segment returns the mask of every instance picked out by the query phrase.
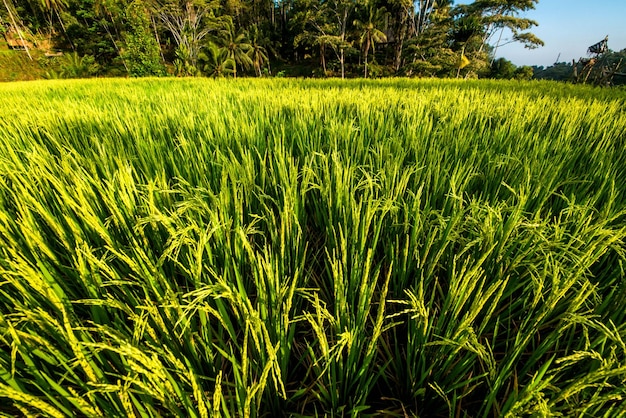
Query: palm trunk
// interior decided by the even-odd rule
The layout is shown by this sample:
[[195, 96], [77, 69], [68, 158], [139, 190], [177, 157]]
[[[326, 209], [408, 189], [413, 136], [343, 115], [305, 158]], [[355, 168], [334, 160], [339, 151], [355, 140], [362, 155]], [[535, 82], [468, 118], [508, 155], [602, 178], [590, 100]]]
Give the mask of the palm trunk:
[[74, 43], [73, 44], [72, 40], [67, 33], [65, 26], [57, 9], [55, 9], [55, 11], [65, 37], [70, 45], [73, 51], [77, 51], [76, 50]]
[[340, 51], [340, 57], [341, 69], [342, 79], [346, 78], [345, 77], [345, 56], [344, 45], [346, 36], [347, 26], [347, 21], [349, 12], [348, 8], [344, 9], [343, 18], [341, 21], [341, 41], [342, 43]]
[[364, 67], [365, 65], [364, 72], [364, 77], [367, 78], [368, 78], [368, 53], [370, 45], [370, 42], [369, 37], [366, 42], [366, 45], [364, 53]]
[[109, 37], [118, 55], [119, 56], [126, 71], [127, 72], [129, 71], [128, 68], [126, 61], [123, 57], [121, 53], [121, 51], [117, 44], [117, 43], [109, 30], [108, 25], [104, 22], [103, 26]]
[[408, 31], [407, 24], [409, 16], [407, 11], [407, 13], [403, 13], [401, 21], [398, 29], [395, 34], [394, 57], [394, 63], [393, 65], [396, 72], [399, 71], [402, 64], [402, 53], [404, 40]]
[[150, 17], [154, 33], [155, 39], [159, 48], [160, 55], [163, 63], [165, 63], [165, 59], [163, 53], [160, 42], [160, 40], [157, 29], [156, 23], [153, 16]]
[[342, 79], [346, 78], [345, 77], [345, 70], [344, 63], [345, 59], [344, 54], [344, 48], [341, 48], [340, 53], [341, 74]]
[[[461, 66], [459, 63], [457, 71], [457, 75], [456, 78], [459, 78], [461, 70]], [[463, 45], [461, 53], [461, 60], [464, 55], [465, 47], [465, 45]]]
[[402, 64], [402, 53], [404, 37], [404, 31], [403, 29], [401, 35], [397, 38], [394, 47], [394, 62], [393, 66], [395, 71], [398, 72]]
[[13, 14], [10, 9], [8, 4], [6, 0], [3, 0], [3, 2], [11, 20], [14, 29], [18, 35], [21, 41], [22, 45], [26, 51], [29, 58], [31, 60], [33, 59], [26, 44], [25, 39], [23, 38], [21, 30], [18, 27]]

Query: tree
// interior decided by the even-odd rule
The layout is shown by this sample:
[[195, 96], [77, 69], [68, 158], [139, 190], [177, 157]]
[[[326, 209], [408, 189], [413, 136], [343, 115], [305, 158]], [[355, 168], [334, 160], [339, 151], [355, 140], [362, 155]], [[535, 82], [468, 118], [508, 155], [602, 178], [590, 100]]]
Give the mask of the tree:
[[237, 76], [237, 63], [245, 70], [254, 64], [249, 54], [252, 47], [248, 41], [245, 32], [236, 30], [232, 20], [227, 20], [224, 28], [220, 33], [220, 38], [224, 47], [228, 52], [228, 57], [232, 59], [235, 62], [233, 74], [236, 79]]
[[260, 32], [258, 28], [257, 24], [253, 24], [249, 31], [250, 44], [250, 48], [248, 54], [251, 60], [257, 76], [260, 77], [262, 74], [261, 68], [267, 61], [269, 65], [268, 50], [262, 45], [263, 41], [260, 36]]
[[124, 59], [129, 75], [138, 77], [141, 76], [162, 75], [165, 71], [160, 58], [160, 48], [152, 34], [150, 28], [150, 20], [146, 9], [141, 0], [136, 0], [128, 5], [126, 12], [130, 30], [125, 35], [125, 39], [126, 49], [122, 51], [121, 56]]
[[335, 38], [333, 33], [334, 27], [328, 23], [327, 9], [317, 0], [304, 0], [297, 3], [298, 9], [294, 14], [293, 18], [290, 23], [290, 28], [295, 34], [293, 42], [295, 48], [308, 47], [315, 47], [319, 48], [320, 61], [324, 74], [327, 75], [326, 56], [326, 47], [331, 45], [332, 41], [330, 37]]
[[520, 67], [519, 67], [515, 70], [513, 78], [517, 79], [518, 80], [530, 80], [533, 78], [534, 74], [533, 68], [529, 66], [522, 66]]
[[53, 20], [55, 14], [60, 24], [64, 34], [65, 32], [65, 25], [63, 24], [63, 20], [59, 14], [59, 12], [69, 5], [68, 4], [67, 0], [40, 0], [40, 4], [44, 11], [50, 13], [48, 22], [50, 26], [50, 30], [49, 39], [53, 38], [52, 37], [53, 27]]
[[383, 20], [386, 17], [387, 13], [385, 9], [381, 8], [375, 10], [372, 3], [368, 8], [368, 21], [364, 23], [358, 20], [354, 20], [354, 24], [360, 33], [360, 44], [363, 49], [364, 65], [364, 77], [368, 78], [368, 55], [370, 48], [375, 51], [375, 43], [379, 42], [383, 42], [387, 40], [386, 35], [379, 29], [377, 27]]
[[345, 51], [349, 44], [347, 41], [346, 36], [348, 28], [349, 17], [354, 8], [355, 3], [351, 0], [329, 0], [326, 4], [338, 30], [339, 43], [337, 41], [336, 46], [339, 50], [339, 57], [341, 68], [341, 75], [342, 79], [345, 78]]
[[416, 35], [418, 36], [422, 33], [429, 27], [432, 22], [431, 18], [431, 14], [438, 8], [449, 6], [452, 2], [449, 0], [445, 1], [429, 0], [418, 0], [415, 2], [416, 6], [416, 16], [414, 20], [414, 30]]
[[205, 38], [210, 33], [216, 30], [220, 27], [221, 21], [215, 14], [220, 4], [215, 0], [198, 0], [194, 1], [188, 0], [183, 1], [177, 0], [165, 0], [161, 3], [157, 3], [157, 13], [160, 19], [173, 38], [177, 46], [177, 54], [184, 64], [193, 68], [197, 67], [197, 60]]
[[302, 10], [296, 14], [292, 27], [298, 32], [294, 39], [295, 47], [305, 43], [312, 45], [319, 46], [322, 66], [326, 75], [325, 51], [327, 47], [331, 48], [335, 54], [340, 64], [342, 78], [345, 78], [345, 51], [350, 45], [347, 39], [347, 35], [349, 27], [349, 19], [355, 4], [352, 0], [307, 0]]
[[[539, 24], [535, 21], [530, 19], [519, 17], [519, 13], [534, 9], [539, 0], [477, 0], [468, 5], [458, 6], [459, 10], [467, 16], [474, 16], [480, 19], [484, 29], [480, 51], [483, 50], [496, 33], [500, 34], [495, 46], [494, 55], [498, 47], [505, 44], [513, 42], [520, 42], [526, 47], [531, 49], [544, 45], [543, 41], [530, 32], [523, 32]], [[511, 30], [512, 38], [502, 43], [502, 37], [505, 29]]]
[[542, 79], [560, 81], [566, 81], [571, 79], [573, 74], [573, 68], [572, 64], [564, 62], [558, 62], [546, 68], [542, 67], [534, 67], [534, 77], [537, 79]]
[[386, 35], [393, 49], [392, 69], [398, 72], [403, 64], [403, 53], [407, 52], [406, 47], [408, 43], [408, 52], [414, 52], [417, 44], [425, 45], [426, 42], [421, 38], [435, 25], [443, 21], [440, 17], [442, 13], [448, 13], [452, 0], [383, 0], [381, 4], [389, 11], [388, 25], [386, 29]]
[[[494, 48], [506, 42], [521, 42], [532, 48], [542, 43], [528, 30], [537, 23], [520, 16], [523, 12], [533, 8], [538, 0], [477, 0], [453, 7], [454, 0], [8, 0], [3, 0], [0, 13], [16, 39], [22, 33], [42, 33], [48, 24], [56, 49], [77, 51], [78, 56], [93, 56], [105, 73], [120, 74], [122, 63], [130, 75], [151, 75], [163, 72], [165, 61], [173, 62], [179, 75], [198, 75], [206, 71], [205, 67], [215, 60], [222, 61], [224, 51], [233, 63], [232, 74], [253, 68], [255, 75], [260, 76], [273, 57], [285, 64], [301, 66], [294, 71], [309, 75], [312, 71], [301, 59], [316, 58], [325, 75], [335, 72], [343, 77], [357, 63], [364, 65], [362, 75], [371, 78], [378, 60], [384, 72], [424, 76], [462, 76], [488, 75], [491, 68], [488, 62], [495, 59]], [[223, 53], [216, 54], [211, 42]], [[217, 65], [218, 73], [229, 74], [218, 69], [227, 67]], [[510, 41], [502, 37], [510, 31]]]
[[394, 71], [398, 71], [402, 64], [402, 53], [407, 39], [415, 35], [415, 9], [413, 0], [390, 0], [382, 3], [389, 12], [388, 26], [386, 30], [387, 38], [392, 42], [393, 48], [393, 59], [392, 64]]
[[510, 61], [504, 58], [499, 58], [492, 63], [491, 68], [491, 77], [498, 79], [510, 79], [514, 77], [517, 67]]
[[454, 32], [454, 22], [451, 12], [451, 7], [447, 4], [444, 6], [438, 6], [432, 10], [429, 16], [429, 24], [425, 27], [421, 33], [417, 34], [408, 40], [406, 49], [407, 61], [403, 68], [404, 73], [408, 75], [427, 76], [453, 76], [452, 71], [456, 69], [456, 64], [457, 58], [452, 48], [451, 36]]
[[229, 51], [225, 48], [221, 48], [217, 45], [211, 42], [206, 48], [208, 55], [201, 54], [201, 61], [203, 58], [206, 62], [203, 66], [203, 70], [207, 76], [215, 78], [223, 77], [230, 74], [233, 74], [235, 70], [235, 61], [229, 57]]
[[111, 65], [119, 60], [123, 42], [123, 30], [126, 24], [125, 9], [128, 5], [128, 1], [120, 1], [119, 6], [121, 10], [118, 23], [120, 31], [112, 34], [109, 29], [111, 22], [108, 22], [106, 16], [101, 13], [99, 0], [68, 0], [68, 6], [62, 11], [61, 16], [66, 26], [65, 36], [55, 38], [56, 47], [62, 50], [74, 50], [79, 56], [92, 55], [101, 66]]
[[466, 72], [466, 76], [473, 70], [482, 70], [482, 67], [487, 67], [486, 60], [486, 55], [482, 51], [482, 47], [481, 38], [484, 33], [485, 28], [481, 25], [481, 21], [476, 15], [465, 15], [461, 14], [456, 16], [453, 24], [452, 35], [452, 44], [459, 57], [456, 60], [456, 77], [459, 77], [463, 68], [470, 67]]
[[108, 37], [112, 43], [116, 52], [120, 57], [127, 72], [130, 72], [125, 62], [121, 44], [124, 44], [123, 35], [127, 30], [127, 12], [128, 4], [127, 0], [96, 0], [93, 5], [95, 14], [99, 19]]

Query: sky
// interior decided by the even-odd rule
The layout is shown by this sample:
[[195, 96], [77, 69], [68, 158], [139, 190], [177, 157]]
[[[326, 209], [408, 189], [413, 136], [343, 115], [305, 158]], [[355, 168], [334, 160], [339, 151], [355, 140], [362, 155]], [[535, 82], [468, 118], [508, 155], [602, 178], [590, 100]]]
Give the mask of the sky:
[[[549, 66], [557, 62], [570, 62], [581, 57], [587, 57], [587, 48], [609, 36], [608, 45], [611, 50], [619, 51], [626, 48], [626, 0], [606, 0], [595, 2], [587, 0], [540, 0], [534, 9], [519, 15], [536, 21], [539, 25], [529, 30], [545, 42], [545, 46], [530, 50], [517, 43], [506, 45], [497, 49], [496, 58], [504, 57], [519, 66], [526, 65], [536, 65]], [[457, 0], [454, 4], [469, 4], [472, 0]], [[503, 39], [511, 36], [504, 33]], [[496, 40], [491, 41], [492, 46]]]

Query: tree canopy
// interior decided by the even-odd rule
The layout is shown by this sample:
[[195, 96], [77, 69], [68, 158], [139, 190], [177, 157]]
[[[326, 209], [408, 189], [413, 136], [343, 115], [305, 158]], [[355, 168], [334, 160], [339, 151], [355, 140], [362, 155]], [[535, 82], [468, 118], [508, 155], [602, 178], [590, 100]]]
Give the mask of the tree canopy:
[[[478, 0], [466, 5], [456, 5], [450, 0], [101, 0], [3, 0], [4, 7], [0, 13], [2, 30], [6, 37], [19, 35], [36, 47], [50, 54], [60, 51], [92, 59], [102, 73], [136, 76], [161, 75], [167, 72], [177, 75], [263, 75], [272, 73], [272, 69], [296, 75], [353, 76], [368, 77], [390, 75], [467, 77], [488, 76], [503, 63], [494, 66], [496, 48], [503, 43], [501, 32], [508, 30], [513, 35], [505, 42], [519, 42], [532, 49], [544, 43], [529, 30], [538, 23], [522, 17], [524, 12], [535, 7], [539, 0]], [[50, 61], [50, 66], [65, 64], [67, 60], [59, 59]], [[497, 75], [515, 73], [508, 70]]]

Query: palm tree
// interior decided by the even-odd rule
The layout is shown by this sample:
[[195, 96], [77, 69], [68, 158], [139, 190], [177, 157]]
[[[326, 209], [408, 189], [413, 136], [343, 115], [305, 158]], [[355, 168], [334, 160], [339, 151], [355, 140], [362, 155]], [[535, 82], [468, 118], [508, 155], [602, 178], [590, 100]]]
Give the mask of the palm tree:
[[355, 19], [354, 23], [361, 33], [360, 39], [360, 43], [363, 48], [364, 66], [364, 77], [368, 78], [368, 55], [370, 48], [374, 51], [375, 49], [375, 43], [380, 42], [385, 42], [387, 39], [386, 35], [376, 26], [385, 20], [384, 19], [387, 13], [383, 6], [375, 11], [373, 5], [370, 5], [368, 14], [369, 16], [367, 24], [356, 20]]
[[328, 75], [326, 64], [326, 52], [328, 46], [333, 51], [341, 65], [341, 74], [343, 79], [345, 75], [345, 58], [344, 51], [351, 45], [346, 40], [345, 32], [343, 28], [346, 25], [338, 25], [333, 17], [336, 15], [339, 23], [346, 21], [341, 19], [349, 14], [350, 8], [344, 0], [344, 12], [340, 17], [334, 13], [329, 2], [325, 2], [314, 8], [303, 12], [297, 13], [294, 19], [300, 23], [299, 34], [294, 37], [294, 45], [298, 46], [302, 44], [306, 44], [319, 47], [321, 64], [325, 75]]
[[237, 76], [237, 63], [243, 68], [246, 69], [253, 65], [253, 61], [249, 55], [252, 46], [248, 41], [245, 32], [241, 31], [236, 31], [234, 24], [230, 19], [226, 23], [225, 28], [221, 33], [221, 37], [224, 48], [226, 48], [228, 52], [228, 57], [232, 59], [235, 62], [233, 74], [235, 79]]
[[323, 72], [325, 76], [329, 73], [327, 72], [326, 59], [326, 46], [330, 43], [327, 35], [320, 35], [315, 38], [314, 43], [315, 44], [319, 46], [320, 52], [320, 58], [323, 71]]
[[261, 77], [261, 68], [266, 61], [269, 66], [268, 50], [262, 45], [263, 39], [260, 39], [260, 35], [257, 24], [251, 26], [249, 31], [250, 45], [250, 49], [248, 53], [249, 56], [255, 69], [255, 72], [258, 77]]
[[217, 45], [211, 42], [206, 48], [208, 54], [207, 58], [208, 62], [204, 65], [203, 69], [207, 75], [216, 78], [225, 76], [228, 74], [234, 74], [235, 61], [229, 57], [229, 51], [225, 48], [221, 48]]

